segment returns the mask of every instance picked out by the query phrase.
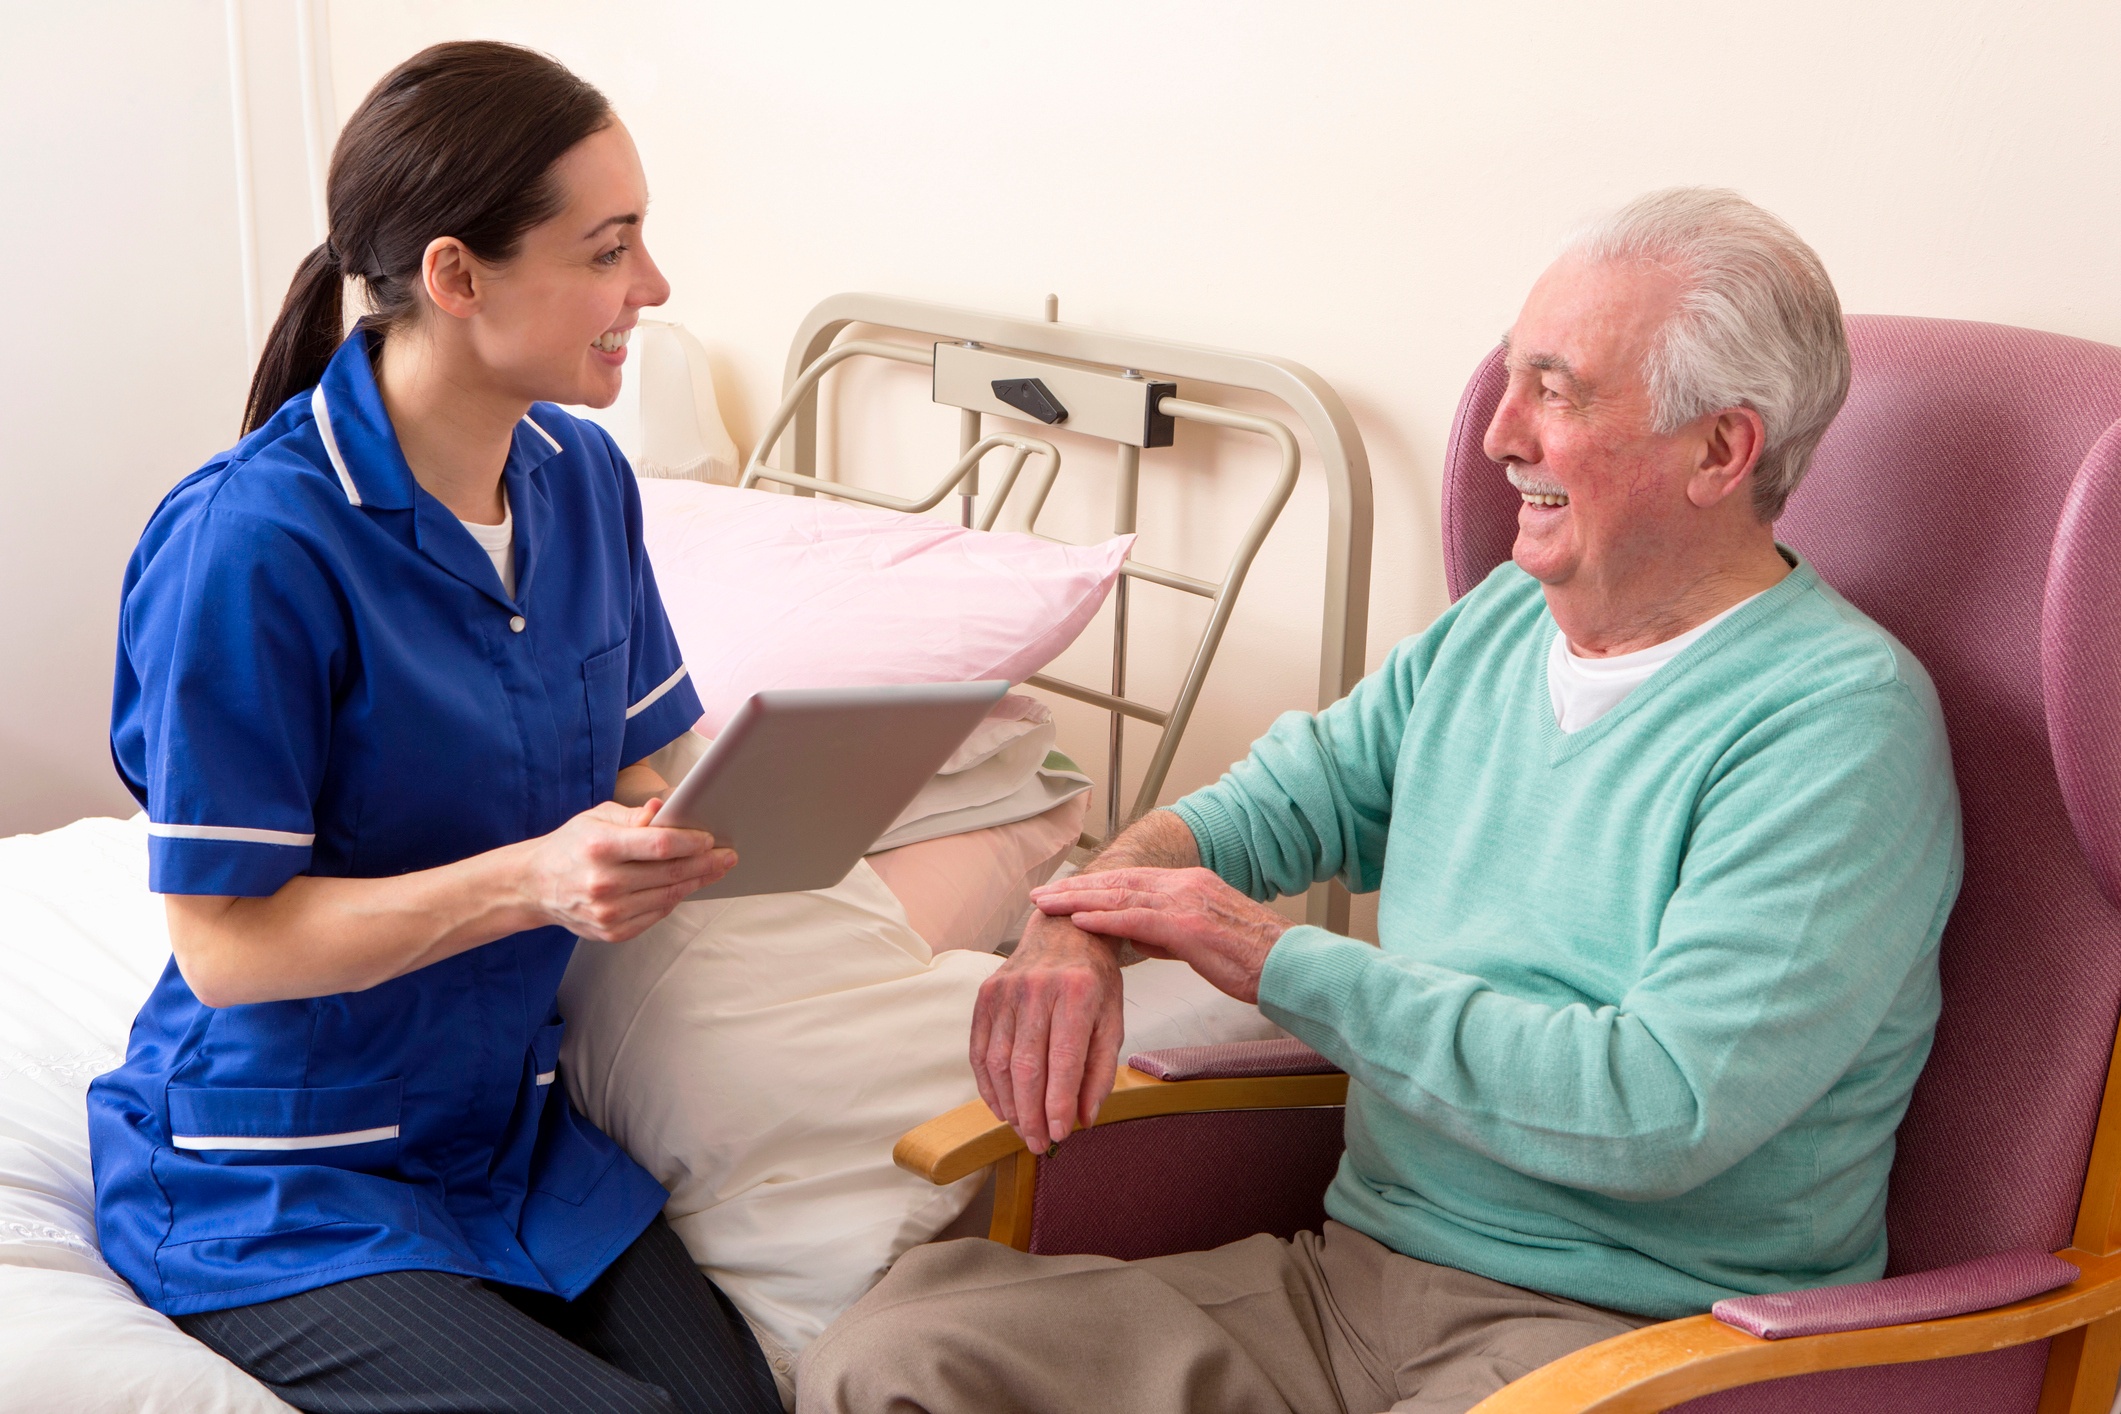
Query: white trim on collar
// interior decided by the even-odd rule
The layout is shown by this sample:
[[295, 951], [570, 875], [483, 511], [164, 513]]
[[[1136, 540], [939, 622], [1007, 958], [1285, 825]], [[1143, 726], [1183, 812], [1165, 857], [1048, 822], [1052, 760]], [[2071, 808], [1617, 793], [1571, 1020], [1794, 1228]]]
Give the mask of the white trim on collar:
[[321, 383], [312, 390], [311, 407], [326, 453], [350, 504], [356, 507], [362, 506], [363, 502], [338, 445], [332, 425], [327, 401]]
[[561, 444], [550, 434], [526, 414], [522, 419], [524, 423], [530, 426], [552, 449], [556, 453], [564, 451]]

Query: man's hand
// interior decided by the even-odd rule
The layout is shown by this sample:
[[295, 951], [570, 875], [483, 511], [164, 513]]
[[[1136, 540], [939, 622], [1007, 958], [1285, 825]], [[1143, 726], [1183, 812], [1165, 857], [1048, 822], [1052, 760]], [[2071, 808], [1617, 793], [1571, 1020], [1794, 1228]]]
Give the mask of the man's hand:
[[1034, 915], [1012, 956], [981, 985], [974, 1013], [969, 1047], [974, 1075], [983, 1102], [1017, 1131], [1033, 1154], [1041, 1154], [1079, 1127], [1089, 1127], [1113, 1085], [1124, 1027], [1120, 971], [1114, 946], [1073, 928], [1065, 919]]
[[1127, 868], [1074, 876], [1033, 890], [1031, 897], [1045, 916], [1066, 919], [1079, 931], [1130, 941], [1145, 955], [1181, 959], [1220, 990], [1244, 1002], [1257, 1004], [1259, 978], [1270, 949], [1292, 924], [1279, 913], [1237, 891], [1210, 870], [1196, 869]]
[[[1077, 1128], [1091, 1125], [1114, 1083], [1124, 1028], [1118, 945], [1077, 929], [1065, 918], [1035, 913], [1010, 959], [984, 983], [977, 998], [970, 1035], [970, 1061], [982, 1100], [1017, 1131], [1033, 1154], [1042, 1154]], [[1083, 878], [1108, 878], [1099, 869], [1179, 868], [1200, 863], [1200, 855], [1189, 827], [1173, 812], [1155, 809], [1136, 822], [1087, 865]]]

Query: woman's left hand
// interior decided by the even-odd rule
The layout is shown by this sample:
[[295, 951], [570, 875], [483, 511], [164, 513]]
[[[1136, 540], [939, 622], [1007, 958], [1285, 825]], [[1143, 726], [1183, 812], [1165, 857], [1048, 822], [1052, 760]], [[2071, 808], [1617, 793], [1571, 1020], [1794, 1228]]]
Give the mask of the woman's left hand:
[[1065, 916], [1083, 932], [1125, 939], [1148, 956], [1181, 959], [1220, 990], [1240, 1000], [1257, 1004], [1259, 975], [1274, 944], [1293, 924], [1279, 913], [1237, 891], [1207, 868], [1170, 869], [1127, 868], [1068, 877], [1034, 890], [1031, 897], [1044, 914]]

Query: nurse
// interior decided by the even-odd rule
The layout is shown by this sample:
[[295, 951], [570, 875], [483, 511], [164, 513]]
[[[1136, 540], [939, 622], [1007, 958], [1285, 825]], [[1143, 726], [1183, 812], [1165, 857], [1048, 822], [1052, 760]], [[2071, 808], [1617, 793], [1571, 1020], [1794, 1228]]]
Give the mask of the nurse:
[[[663, 783], [649, 760], [701, 715], [642, 548], [640, 505], [629, 468], [604, 433], [551, 405], [612, 403], [637, 314], [669, 291], [641, 239], [648, 194], [633, 143], [600, 93], [549, 59], [514, 46], [467, 42], [428, 49], [383, 79], [348, 123], [330, 165], [330, 238], [301, 265], [253, 380], [243, 441], [179, 484], [153, 515], [125, 576], [112, 731], [114, 760], [150, 818], [150, 887], [165, 896], [174, 958], [135, 1023], [125, 1063], [91, 1088], [90, 1115], [101, 1246], [144, 1300], [304, 1410], [778, 1410], [773, 1382], [753, 1336], [660, 1218], [665, 1191], [572, 1107], [561, 1079], [557, 987], [579, 934], [596, 947], [632, 938], [736, 862], [704, 834], [652, 826]], [[372, 311], [341, 341], [344, 279], [358, 280]]]

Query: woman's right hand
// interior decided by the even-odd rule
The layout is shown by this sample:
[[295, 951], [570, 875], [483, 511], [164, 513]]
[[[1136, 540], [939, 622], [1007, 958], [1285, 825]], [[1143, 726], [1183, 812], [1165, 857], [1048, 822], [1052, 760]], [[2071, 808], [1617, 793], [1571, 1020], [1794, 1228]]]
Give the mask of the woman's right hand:
[[722, 878], [738, 861], [733, 850], [715, 847], [713, 836], [701, 831], [652, 825], [662, 801], [654, 798], [638, 808], [607, 801], [577, 815], [560, 828], [532, 842], [525, 884], [533, 906], [549, 921], [583, 937], [611, 943], [630, 940], [666, 916], [691, 893]]

